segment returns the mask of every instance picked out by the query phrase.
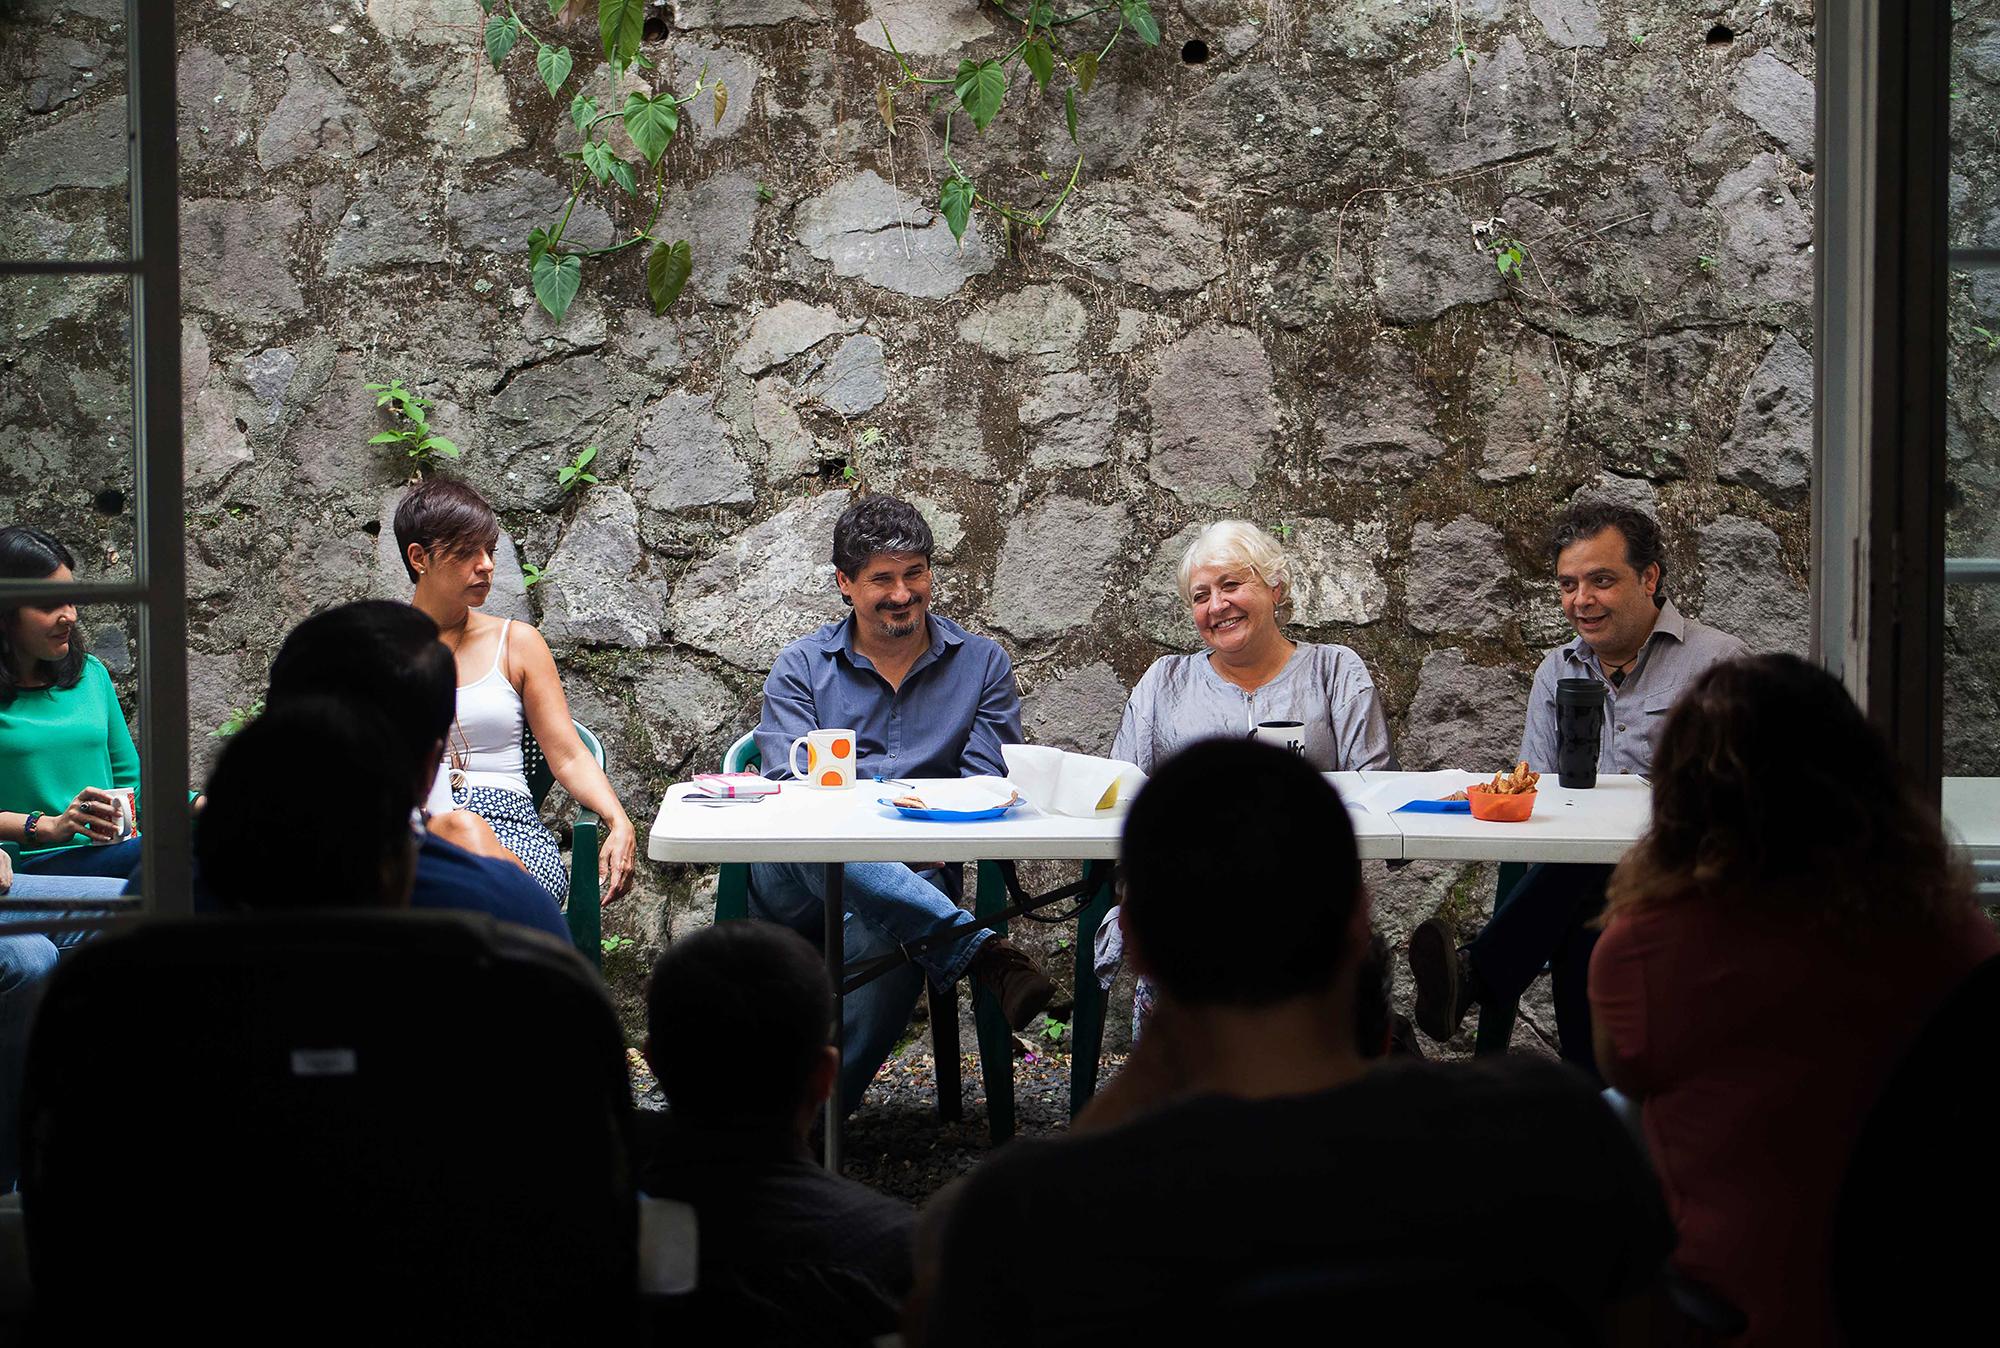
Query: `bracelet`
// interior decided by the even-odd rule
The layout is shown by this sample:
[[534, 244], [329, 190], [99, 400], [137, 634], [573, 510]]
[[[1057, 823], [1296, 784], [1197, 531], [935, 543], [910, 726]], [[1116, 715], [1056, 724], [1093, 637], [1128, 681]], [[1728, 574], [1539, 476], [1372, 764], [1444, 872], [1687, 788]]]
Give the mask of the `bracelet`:
[[43, 811], [32, 811], [27, 814], [23, 829], [23, 842], [30, 845], [34, 844], [36, 828], [39, 822], [43, 817]]

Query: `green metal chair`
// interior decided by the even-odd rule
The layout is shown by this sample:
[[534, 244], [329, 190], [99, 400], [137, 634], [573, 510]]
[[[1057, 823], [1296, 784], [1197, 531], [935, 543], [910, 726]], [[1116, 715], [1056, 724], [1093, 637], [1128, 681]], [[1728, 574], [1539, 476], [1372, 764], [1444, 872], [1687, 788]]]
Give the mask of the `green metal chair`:
[[[597, 857], [603, 829], [600, 816], [579, 804], [573, 827], [568, 895], [564, 911], [574, 945], [594, 966], [602, 967], [601, 905]], [[541, 807], [555, 781], [542, 750], [530, 731], [524, 727], [522, 741], [526, 779], [536, 807]], [[601, 770], [607, 760], [601, 743], [592, 731], [579, 722], [572, 721], [578, 736]]]
[[[1070, 1046], [1072, 1061], [1071, 1114], [1079, 1112], [1095, 1092], [1108, 996], [1096, 981], [1092, 953], [1095, 933], [1112, 905], [1114, 868], [1110, 862], [1090, 862], [1085, 877], [1096, 882], [1076, 922], [1076, 1005], [1071, 1017]], [[982, 988], [974, 988], [974, 1014], [992, 1138], [998, 1144], [1015, 1132], [1013, 1033], [996, 998]], [[956, 988], [939, 990], [927, 980], [940, 1120], [953, 1123], [962, 1119], [960, 1047], [957, 1034], [958, 1008]], [[727, 863], [719, 868], [715, 921], [735, 920], [749, 917], [749, 866]], [[1006, 907], [1008, 891], [999, 861], [979, 862], [974, 916], [987, 917]], [[755, 771], [761, 762], [753, 734], [745, 734], [728, 747], [722, 764], [725, 772]], [[1003, 921], [994, 928], [1004, 936], [1007, 928]]]

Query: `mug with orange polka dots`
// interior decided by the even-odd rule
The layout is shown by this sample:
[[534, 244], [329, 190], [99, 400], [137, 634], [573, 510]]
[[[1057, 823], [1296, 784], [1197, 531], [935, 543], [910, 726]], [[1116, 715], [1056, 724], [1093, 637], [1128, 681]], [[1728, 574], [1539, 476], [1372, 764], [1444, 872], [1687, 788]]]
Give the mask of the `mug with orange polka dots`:
[[[856, 779], [856, 737], [853, 729], [818, 729], [793, 741], [790, 752], [790, 766], [794, 775], [808, 786], [827, 788], [853, 787]], [[804, 769], [800, 767], [798, 755], [802, 745], [807, 753]]]

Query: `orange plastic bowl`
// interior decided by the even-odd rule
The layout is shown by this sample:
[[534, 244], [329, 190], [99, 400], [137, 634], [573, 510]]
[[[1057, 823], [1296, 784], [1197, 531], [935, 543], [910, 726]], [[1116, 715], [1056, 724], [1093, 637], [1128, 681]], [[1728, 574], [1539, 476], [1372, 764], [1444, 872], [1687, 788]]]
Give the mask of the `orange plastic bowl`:
[[1536, 791], [1514, 794], [1502, 794], [1480, 787], [1471, 787], [1468, 792], [1471, 813], [1476, 818], [1492, 822], [1525, 822], [1534, 810]]

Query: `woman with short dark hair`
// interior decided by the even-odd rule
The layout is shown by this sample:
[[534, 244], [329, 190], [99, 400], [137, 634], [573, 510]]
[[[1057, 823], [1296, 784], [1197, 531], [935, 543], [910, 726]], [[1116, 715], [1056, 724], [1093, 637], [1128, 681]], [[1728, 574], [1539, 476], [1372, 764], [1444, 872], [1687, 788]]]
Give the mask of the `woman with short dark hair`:
[[1721, 1292], [1749, 1317], [1745, 1344], [1821, 1344], [1839, 1341], [1827, 1277], [1836, 1197], [1867, 1113], [1926, 1020], [1956, 984], [2000, 947], [1993, 925], [1975, 906], [1966, 869], [1951, 853], [1936, 810], [1913, 789], [1887, 744], [1831, 674], [1791, 655], [1768, 655], [1722, 663], [1701, 674], [1672, 710], [1653, 764], [1651, 825], [1611, 878], [1603, 932], [1590, 959], [1589, 990], [1598, 1065], [1613, 1088], [1640, 1101], [1647, 1141], [1680, 1238], [1673, 1261], [1688, 1276]]
[[[66, 601], [44, 605], [25, 603], [0, 610], [0, 841], [18, 848], [17, 870], [24, 875], [127, 877], [139, 863], [140, 842], [133, 836], [120, 841], [120, 806], [113, 791], [139, 788], [139, 760], [109, 674], [100, 661], [84, 652], [75, 604]], [[59, 540], [34, 527], [15, 525], [0, 529], [0, 579], [74, 580], [75, 558]]]
[[551, 651], [534, 626], [477, 612], [491, 591], [500, 526], [490, 506], [472, 486], [452, 479], [433, 477], [409, 489], [397, 507], [394, 524], [398, 547], [415, 589], [411, 603], [435, 620], [458, 668], [457, 714], [449, 737], [445, 764], [453, 805], [481, 816], [533, 877], [561, 902], [568, 890], [555, 838], [541, 821], [526, 782], [522, 735], [531, 730], [556, 781], [581, 805], [599, 814], [608, 826], [598, 863], [603, 902], [614, 902], [631, 887], [637, 835], [608, 780], [576, 733]]

